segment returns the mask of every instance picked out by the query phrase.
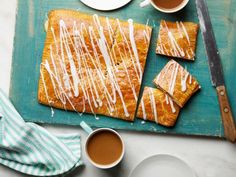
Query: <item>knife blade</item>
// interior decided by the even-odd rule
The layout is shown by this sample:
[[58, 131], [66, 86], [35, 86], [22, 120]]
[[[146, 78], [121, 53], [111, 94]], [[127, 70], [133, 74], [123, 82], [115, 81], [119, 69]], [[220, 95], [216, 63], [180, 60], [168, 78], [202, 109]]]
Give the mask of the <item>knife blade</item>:
[[216, 89], [218, 97], [220, 108], [222, 120], [224, 127], [224, 132], [225, 136], [229, 141], [234, 142], [236, 141], [236, 129], [234, 120], [230, 106], [225, 85], [222, 66], [220, 56], [220, 54], [217, 48], [215, 37], [207, 5], [205, 0], [196, 0], [196, 6], [201, 30], [205, 47], [208, 60], [212, 84]]

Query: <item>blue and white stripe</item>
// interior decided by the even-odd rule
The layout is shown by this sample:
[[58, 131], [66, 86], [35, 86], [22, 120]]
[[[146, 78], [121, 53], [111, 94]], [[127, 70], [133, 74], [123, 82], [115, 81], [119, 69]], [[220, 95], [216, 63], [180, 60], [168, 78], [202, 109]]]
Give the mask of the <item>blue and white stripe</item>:
[[81, 146], [80, 137], [78, 134], [55, 136], [50, 133], [45, 129], [33, 123], [26, 123], [16, 110], [7, 97], [0, 89], [0, 164], [7, 166], [15, 170], [26, 174], [38, 176], [53, 176], [67, 173], [82, 164], [81, 157]]

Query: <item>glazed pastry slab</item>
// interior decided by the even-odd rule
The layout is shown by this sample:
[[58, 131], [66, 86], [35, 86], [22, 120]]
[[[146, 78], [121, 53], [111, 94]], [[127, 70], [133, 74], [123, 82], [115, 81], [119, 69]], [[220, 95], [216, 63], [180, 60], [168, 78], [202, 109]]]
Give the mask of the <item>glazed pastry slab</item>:
[[68, 110], [83, 113], [91, 113], [95, 116], [104, 115], [108, 117], [118, 118], [129, 121], [133, 121], [135, 117], [136, 108], [144, 71], [151, 35], [151, 26], [134, 23], [132, 19], [125, 21], [100, 16], [96, 14], [90, 15], [73, 10], [65, 10], [53, 10], [48, 13], [48, 20], [49, 24], [42, 58], [38, 94], [39, 103], [64, 110]]
[[[40, 105], [37, 100], [39, 72], [42, 55], [46, 34], [44, 30], [44, 23], [47, 14], [50, 10], [63, 8], [72, 9], [77, 9], [82, 12], [92, 14], [96, 13], [101, 16], [116, 17], [122, 20], [127, 20], [131, 17], [135, 22], [145, 24], [149, 18], [149, 24], [154, 28], [151, 41], [151, 45], [147, 60], [142, 86], [141, 94], [144, 86], [154, 87], [152, 81], [165, 65], [170, 60], [165, 57], [155, 54], [157, 36], [161, 19], [172, 21], [189, 21], [198, 23], [197, 15], [194, 1], [190, 1], [187, 7], [181, 12], [174, 15], [160, 13], [150, 6], [142, 9], [139, 6], [140, 1], [134, 0], [122, 9], [110, 12], [101, 12], [88, 8], [77, 0], [69, 0], [65, 1], [61, 0], [54, 1], [48, 0], [41, 1], [33, 0], [18, 0], [18, 9], [16, 19], [16, 29], [12, 67], [10, 98], [18, 111], [26, 121], [31, 121], [41, 123], [77, 125], [83, 120], [94, 127], [109, 127], [128, 130], [157, 132], [161, 133], [212, 136], [217, 137], [224, 137], [223, 130], [217, 97], [215, 90], [211, 85], [207, 59], [200, 32], [197, 40], [196, 57], [194, 62], [176, 59], [182, 66], [186, 66], [189, 72], [196, 77], [202, 87], [201, 91], [194, 95], [181, 111], [175, 128], [166, 128], [154, 123], [148, 122], [141, 124], [142, 120], [136, 119], [134, 123], [108, 118], [104, 116], [99, 116], [99, 120], [96, 120], [93, 115], [89, 114], [80, 115], [76, 113], [54, 109], [54, 117], [51, 117], [51, 111], [50, 107]], [[236, 70], [236, 52], [236, 38], [235, 21], [236, 1], [223, 1], [219, 0], [215, 1], [207, 0], [209, 7], [218, 47], [221, 54], [223, 67], [230, 100], [234, 115], [236, 115], [236, 94], [235, 96], [236, 84], [234, 70]]]

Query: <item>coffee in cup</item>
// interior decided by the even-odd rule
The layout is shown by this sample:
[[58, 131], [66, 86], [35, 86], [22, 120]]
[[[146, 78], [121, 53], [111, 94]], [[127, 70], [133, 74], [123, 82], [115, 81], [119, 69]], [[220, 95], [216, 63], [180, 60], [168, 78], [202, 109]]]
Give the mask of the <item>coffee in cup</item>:
[[153, 0], [153, 3], [160, 8], [165, 9], [172, 9], [177, 7], [182, 4], [184, 0]]
[[144, 7], [150, 4], [156, 9], [162, 12], [167, 13], [173, 13], [178, 11], [182, 9], [186, 6], [189, 1], [190, 0], [145, 0], [139, 4], [141, 5], [139, 6]]
[[90, 162], [95, 166], [99, 168], [105, 169], [114, 167], [115, 166], [122, 160], [124, 153], [124, 144], [119, 134], [115, 131], [111, 129], [107, 128], [103, 128], [95, 130], [91, 133], [87, 139], [85, 147], [86, 153]]

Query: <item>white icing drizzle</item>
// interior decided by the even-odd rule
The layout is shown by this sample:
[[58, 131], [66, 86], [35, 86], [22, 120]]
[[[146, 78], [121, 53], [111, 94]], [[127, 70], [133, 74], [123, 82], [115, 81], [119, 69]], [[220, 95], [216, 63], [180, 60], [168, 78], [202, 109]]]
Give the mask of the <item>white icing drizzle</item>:
[[[64, 92], [62, 86], [63, 85], [69, 85], [68, 82], [68, 74], [65, 68], [64, 57], [62, 42], [60, 42], [61, 50], [62, 50], [61, 53], [62, 58], [63, 56], [62, 60], [59, 60], [61, 68], [61, 70], [63, 73], [63, 79], [64, 83], [62, 84], [60, 81], [60, 77], [56, 76], [55, 79], [56, 77], [60, 90], [60, 91]], [[84, 97], [87, 99], [88, 92], [85, 93], [83, 86], [84, 83], [81, 81], [84, 79], [80, 79], [82, 91], [84, 92]], [[59, 41], [63, 41], [63, 38], [65, 38], [65, 36], [60, 30], [60, 36], [61, 40]], [[66, 100], [63, 101], [60, 97], [60, 99], [64, 106], [66, 104]], [[55, 33], [54, 35], [53, 34], [54, 38], [55, 44], [56, 42]], [[57, 70], [56, 66], [54, 65], [53, 64], [54, 70]], [[52, 58], [51, 57], [52, 63], [54, 63], [54, 59]], [[76, 32], [78, 31], [74, 31], [74, 35], [76, 35]], [[91, 106], [90, 101], [89, 99], [89, 104], [91, 108]], [[81, 70], [79, 73], [80, 77], [81, 75]], [[78, 51], [76, 51], [77, 56], [78, 55]], [[81, 64], [79, 61], [79, 68]], [[48, 68], [48, 72], [50, 70], [49, 66]], [[66, 33], [68, 33], [68, 32], [65, 28]], [[54, 33], [54, 31], [52, 28], [52, 32]], [[65, 43], [65, 45], [68, 45], [68, 43]], [[75, 45], [74, 47], [73, 45], [74, 49], [76, 49]], [[72, 38], [68, 38], [72, 41], [70, 41], [71, 42], [73, 41], [70, 39]], [[69, 100], [70, 104], [72, 104], [71, 101], [70, 102]], [[73, 105], [72, 107], [75, 109]], [[68, 98], [67, 94], [66, 97]], [[63, 24], [63, 23], [64, 22], [60, 23]], [[61, 58], [60, 55], [59, 58]], [[63, 97], [65, 95], [64, 93]], [[82, 101], [85, 102], [85, 100]], [[91, 109], [93, 112], [92, 108]], [[52, 75], [51, 73], [50, 75]], [[58, 52], [58, 49], [57, 50]]]
[[40, 74], [42, 78], [42, 81], [45, 93], [49, 106], [51, 106], [51, 102], [52, 102], [49, 98], [47, 90], [47, 88], [44, 78], [43, 74], [41, 70], [41, 67], [40, 69]]
[[96, 60], [98, 67], [95, 65], [95, 67], [96, 69], [99, 75], [100, 73], [103, 79], [101, 80], [105, 79], [105, 77], [101, 69], [101, 64], [99, 58], [98, 53], [95, 46], [94, 39], [97, 44], [98, 42], [98, 40], [96, 38], [92, 27], [90, 25], [89, 29], [89, 33], [90, 39], [92, 45], [94, 56]]
[[96, 26], [98, 30], [101, 26], [99, 18], [97, 14], [94, 14], [93, 17], [94, 23]]
[[175, 109], [173, 101], [171, 97], [169, 97], [166, 93], [165, 96], [166, 104], [169, 105], [169, 103], [173, 114], [174, 113], [176, 112], [176, 109]]
[[77, 73], [75, 64], [73, 58], [69, 45], [68, 39], [69, 38], [65, 37], [68, 32], [66, 28], [65, 24], [63, 20], [60, 20], [60, 32], [64, 33], [62, 35], [61, 33], [62, 40], [64, 44], [66, 50], [70, 65], [70, 69], [73, 81], [73, 84], [74, 96], [77, 97], [79, 96], [79, 91], [78, 87], [79, 81], [78, 75]]
[[[50, 55], [54, 70], [54, 72], [56, 76], [57, 78], [58, 76], [58, 75], [55, 63], [52, 50], [52, 46], [50, 44]], [[56, 89], [56, 85], [54, 81], [54, 78], [53, 80], [51, 75], [50, 74], [50, 79], [51, 79], [54, 91], [57, 98], [59, 98], [59, 97], [58, 93]], [[49, 65], [48, 62], [47, 65]]]
[[[64, 97], [60, 97], [61, 94], [57, 94], [57, 89], [55, 85], [56, 85], [55, 82], [56, 81], [58, 80], [55, 80], [54, 82], [54, 78], [58, 79], [57, 78], [56, 75], [53, 79], [53, 74], [49, 74], [50, 78], [52, 82], [53, 87], [55, 95], [56, 95], [58, 99], [59, 97], [61, 101], [64, 105], [65, 102]], [[48, 60], [47, 61], [46, 59], [45, 64], [42, 64], [46, 69], [48, 72], [48, 73], [52, 73], [52, 72], [49, 65]], [[50, 59], [53, 60], [53, 58]], [[42, 80], [44, 80], [43, 77]]]
[[145, 44], [149, 43], [148, 42], [148, 38], [149, 40], [147, 32], [144, 30], [143, 33]]
[[[95, 25], [96, 23], [97, 29], [99, 32], [100, 38], [104, 38], [103, 39], [106, 45], [108, 52], [109, 55], [111, 60], [112, 66], [113, 67], [114, 67], [117, 72], [118, 70], [115, 63], [116, 63], [115, 58], [114, 60], [113, 56], [114, 54], [115, 57], [116, 55], [115, 56], [114, 51], [112, 51], [110, 49], [109, 45], [104, 35], [103, 31], [102, 29], [102, 34], [101, 32], [101, 28], [103, 29], [103, 25], [102, 27], [99, 19], [99, 18], [97, 14], [96, 14], [92, 16], [94, 17], [93, 18]], [[109, 22], [108, 17], [106, 21], [108, 28], [109, 37], [112, 38], [112, 35], [114, 32]], [[113, 54], [113, 55], [112, 55], [112, 52], [113, 52]], [[111, 42], [113, 42], [112, 40]]]
[[[90, 89], [89, 89], [92, 96], [92, 100], [94, 104], [95, 108], [98, 108], [98, 106], [102, 106], [101, 101], [99, 97], [97, 88], [95, 84], [94, 85], [94, 81], [93, 76], [89, 67], [88, 68], [87, 59], [85, 56], [89, 56], [91, 59], [91, 56], [86, 54], [85, 54], [82, 55], [82, 62], [85, 67], [86, 76], [88, 83]], [[86, 53], [88, 50], [85, 44], [84, 40], [81, 40], [81, 43], [82, 47], [86, 49]], [[92, 107], [90, 99], [88, 99], [90, 107], [90, 110], [91, 108], [92, 112], [94, 112]], [[96, 69], [96, 65], [93, 61], [93, 63]], [[81, 51], [83, 54], [82, 50], [81, 48]], [[96, 99], [95, 97], [96, 94]], [[88, 93], [87, 94], [88, 96]]]
[[143, 31], [146, 44], [149, 43], [150, 39], [150, 32], [148, 31], [150, 31], [148, 27], [149, 25], [149, 20], [148, 18], [145, 26], [145, 30]]
[[189, 84], [192, 84], [192, 75], [190, 75], [189, 80]]
[[190, 39], [187, 31], [183, 23], [181, 22], [180, 21], [181, 28], [182, 28], [186, 38], [187, 38], [188, 43], [190, 46]]
[[136, 102], [138, 99], [137, 95], [135, 89], [135, 88], [131, 81], [127, 67], [124, 61], [123, 60], [123, 65], [125, 69], [125, 71], [127, 75], [129, 84], [131, 85], [131, 88]]
[[51, 106], [51, 117], [55, 117], [54, 116], [55, 113], [53, 108]]
[[147, 27], [148, 29], [149, 21], [151, 20], [147, 19], [146, 24], [146, 30], [148, 30]]
[[179, 65], [176, 63], [175, 62], [173, 67], [171, 76], [169, 86], [168, 93], [169, 91], [170, 95], [173, 95], [176, 81], [177, 76], [178, 72]]
[[40, 69], [40, 74], [42, 78], [42, 81], [45, 93], [48, 103], [51, 108], [51, 117], [54, 117], [54, 112], [55, 114], [54, 110], [51, 105], [52, 101], [50, 100], [48, 95], [47, 88], [44, 78], [43, 74], [42, 73], [41, 66]]
[[112, 34], [114, 34], [114, 30], [112, 28], [110, 24], [109, 19], [110, 18], [106, 17], [106, 21], [109, 33], [110, 41], [113, 42], [113, 38]]
[[192, 48], [190, 48], [190, 50], [192, 54], [192, 55], [196, 55], [195, 54]]
[[187, 67], [184, 71], [184, 68], [181, 68], [181, 91], [184, 92], [187, 90], [187, 81], [189, 74], [189, 72], [187, 72]]
[[180, 66], [177, 62], [170, 62], [165, 66], [165, 70], [161, 71], [161, 72], [154, 81], [158, 83], [161, 76], [162, 76], [162, 80], [163, 78], [164, 80], [167, 73], [168, 72], [169, 72], [171, 66], [172, 66], [171, 71], [170, 82], [168, 84], [168, 91], [170, 95], [172, 95], [174, 94], [174, 90], [178, 73], [179, 69], [180, 71], [180, 77], [181, 91], [184, 92], [187, 90], [187, 81], [189, 77], [189, 84], [192, 84], [192, 77], [188, 71], [187, 72], [187, 68], [184, 69], [184, 68]]
[[177, 28], [182, 39], [184, 37], [182, 33], [182, 30], [180, 26], [180, 23], [178, 21], [176, 22]]
[[190, 58], [190, 55], [188, 50], [186, 51], [188, 58]]
[[166, 28], [170, 43], [172, 45], [175, 55], [179, 57], [184, 57], [185, 55], [185, 54], [182, 48], [180, 48], [180, 47], [175, 39], [175, 38], [172, 33], [169, 29], [166, 23], [166, 21], [164, 21], [165, 28]]
[[142, 112], [143, 114], [143, 119], [146, 120], [147, 119], [145, 107], [143, 99], [141, 101]]
[[[168, 83], [168, 92], [171, 96], [172, 95], [174, 94], [175, 84], [176, 86], [176, 81], [178, 74], [179, 69], [180, 71], [180, 77], [181, 91], [184, 92], [187, 90], [187, 82], [190, 84], [192, 84], [192, 76], [190, 74], [187, 70], [187, 68], [185, 69], [178, 64], [177, 62], [171, 61], [166, 65], [164, 70], [161, 71], [155, 79], [154, 82], [158, 84], [159, 80], [161, 79], [165, 79], [166, 75], [169, 71], [171, 68], [171, 73], [170, 80]], [[171, 105], [172, 111], [174, 113], [176, 112], [175, 108], [172, 102], [173, 102], [171, 98], [166, 93], [165, 95], [165, 99], [166, 103]], [[195, 83], [195, 82], [193, 83], [194, 85]], [[189, 77], [189, 82], [188, 80]]]
[[171, 108], [173, 114], [174, 112], [175, 114], [176, 110], [174, 106], [173, 100], [169, 97], [169, 101]]
[[59, 56], [59, 51], [57, 42], [54, 30], [51, 26], [51, 31], [53, 36], [54, 42], [55, 47], [56, 45], [56, 54], [58, 58]]
[[[137, 101], [137, 96], [133, 82], [137, 80], [131, 77], [125, 61], [123, 57], [130, 58], [134, 67], [137, 78], [140, 83], [142, 79], [142, 71], [137, 48], [134, 36], [134, 29], [133, 22], [130, 18], [128, 21], [129, 25], [129, 41], [128, 41], [120, 24], [118, 18], [116, 21], [118, 25], [118, 29], [124, 42], [121, 47], [128, 48], [128, 54], [124, 49], [124, 53], [121, 53], [120, 46], [118, 46], [117, 41], [113, 41], [114, 31], [110, 23], [108, 18], [106, 18], [106, 25], [110, 42], [114, 47], [111, 49], [104, 34], [98, 15], [94, 14], [93, 17], [93, 22], [98, 31], [99, 37], [96, 35], [92, 26], [87, 28], [83, 22], [78, 26], [75, 21], [72, 29], [69, 30], [63, 20], [59, 20], [59, 36], [57, 37], [52, 26], [51, 28], [54, 44], [50, 46], [50, 60], [46, 60], [40, 65], [45, 68], [50, 78], [55, 96], [63, 105], [65, 109], [67, 101], [76, 112], [76, 105], [71, 102], [71, 97], [75, 97], [82, 96], [82, 113], [86, 111], [86, 102], [89, 106], [91, 111], [98, 120], [94, 111], [94, 107], [97, 108], [101, 107], [103, 103], [100, 97], [100, 92], [104, 95], [103, 99], [107, 101], [107, 108], [112, 116], [115, 109], [115, 104], [117, 100], [117, 93], [121, 101], [125, 116], [129, 118], [129, 113], [119, 84], [115, 73], [119, 72], [116, 65], [117, 61], [115, 50], [115, 46], [117, 48], [122, 60], [120, 64], [124, 66], [125, 73], [123, 77], [127, 77], [129, 85], [132, 90], [135, 100]], [[46, 95], [49, 105], [51, 105], [48, 95], [46, 84], [41, 69], [40, 71]], [[93, 53], [93, 55], [85, 42], [84, 35], [90, 36], [89, 37]], [[150, 40], [150, 34], [147, 26], [143, 33], [143, 36], [146, 41]], [[107, 72], [107, 76], [102, 69], [101, 59], [100, 52], [104, 60]], [[111, 91], [108, 91], [107, 85], [110, 85]], [[52, 116], [55, 114], [52, 108]], [[146, 118], [146, 111], [143, 116]], [[96, 74], [97, 79], [93, 79]]]
[[103, 34], [103, 29], [104, 28], [100, 27], [100, 31], [101, 39], [99, 39], [99, 47], [101, 51], [105, 61], [108, 73], [109, 78], [112, 84], [114, 84], [115, 87], [121, 99], [122, 104], [124, 109], [125, 116], [128, 117], [129, 117], [129, 114], [125, 104], [124, 99], [122, 93], [120, 89], [120, 86], [118, 85], [116, 77], [111, 68], [112, 67], [111, 62], [111, 60], [106, 47], [104, 38], [105, 38]]
[[169, 99], [167, 98], [169, 98], [167, 94], [165, 94], [166, 105], [167, 104], [169, 104]]
[[[158, 39], [159, 39], [159, 44], [157, 48], [158, 52], [161, 54], [165, 54], [170, 55], [169, 50], [168, 51], [165, 42], [163, 45], [160, 33], [159, 35], [160, 35]], [[173, 55], [174, 55], [174, 53], [170, 53]], [[172, 52], [171, 50], [170, 52]]]
[[[68, 95], [63, 88], [61, 84], [58, 80], [58, 79], [52, 71], [47, 60], [46, 59], [46, 63], [44, 65], [43, 63], [40, 65], [43, 65], [49, 74], [50, 75], [53, 77], [49, 77], [52, 79], [50, 80], [54, 79], [55, 79], [55, 80], [59, 87], [61, 92], [62, 95], [63, 93], [63, 95], [68, 101], [74, 110], [75, 112], [76, 110], [70, 99]], [[59, 97], [60, 100], [63, 105], [65, 106], [66, 102], [66, 100], [64, 100], [62, 96], [61, 98]], [[54, 92], [55, 94], [55, 89]]]
[[[127, 75], [128, 81], [131, 87], [135, 100], [137, 101], [138, 99], [135, 89], [135, 88], [131, 80], [129, 72], [125, 62], [123, 59], [123, 56], [121, 52], [119, 46], [118, 48], [118, 52], [123, 62], [122, 63], [123, 67], [124, 66], [125, 71]], [[117, 47], [116, 40], [115, 42], [115, 43]]]
[[[119, 19], [116, 19], [117, 25], [118, 23], [118, 28], [121, 34], [122, 40], [123, 40], [125, 44], [123, 44], [123, 48], [125, 49], [127, 46], [129, 53], [129, 55], [131, 59], [134, 69], [139, 81], [140, 84], [141, 82], [140, 77], [138, 73], [137, 65], [134, 60], [133, 57], [131, 50], [130, 45], [126, 37], [122, 28], [121, 27]], [[123, 51], [125, 51], [125, 56], [128, 57], [127, 52], [126, 54], [126, 50]]]
[[[186, 51], [185, 51], [180, 47], [173, 34], [169, 29], [167, 25], [166, 21], [163, 21], [163, 27], [161, 24], [160, 28], [165, 28], [167, 32], [168, 38], [168, 44], [173, 47], [172, 48], [168, 50], [165, 45], [163, 45], [160, 33], [159, 36], [159, 44], [157, 48], [158, 53], [163, 54], [165, 54], [179, 57], [183, 57], [187, 56], [189, 58], [191, 57], [188, 50]], [[181, 38], [182, 38], [186, 37], [187, 43], [188, 41], [189, 48], [191, 52], [191, 55], [195, 55], [194, 52], [191, 47], [190, 38], [186, 28], [183, 22], [180, 21], [179, 23], [177, 20], [176, 24], [178, 31], [179, 34]], [[169, 50], [170, 52], [170, 53], [168, 52]]]
[[[89, 73], [89, 72], [86, 61], [85, 60], [84, 55], [82, 55], [82, 61], [84, 65], [86, 68], [86, 73], [88, 80], [87, 79], [89, 87], [91, 89], [89, 89], [91, 93], [92, 97], [92, 100], [96, 109], [98, 106], [94, 96], [94, 94], [92, 90], [92, 86], [91, 79], [92, 79], [90, 74]], [[73, 32], [73, 36], [74, 34], [77, 38], [78, 36], [81, 42], [80, 45], [82, 45], [86, 46], [83, 38], [81, 37], [80, 39], [80, 34], [78, 30], [74, 30]], [[68, 37], [70, 40], [73, 46], [73, 48], [77, 54], [78, 56], [78, 50], [77, 52], [75, 45], [74, 47], [73, 41], [68, 34]], [[91, 104], [90, 98], [88, 101], [90, 106], [91, 111], [94, 113], [93, 108]], [[87, 51], [88, 50], [85, 46], [85, 50]], [[75, 26], [75, 22], [74, 21], [74, 26]], [[69, 48], [69, 45], [66, 47]], [[73, 29], [77, 29], [75, 27]], [[88, 95], [88, 91], [86, 94]], [[81, 49], [80, 51], [82, 51]], [[76, 72], [75, 74], [77, 74]]]
[[131, 19], [128, 20], [129, 26], [129, 34], [132, 50], [133, 48], [133, 52], [136, 60], [137, 67], [138, 65], [139, 75], [139, 80], [141, 83], [142, 79], [142, 71], [141, 66], [139, 60], [139, 58], [136, 45], [134, 35], [134, 31], [133, 20]]
[[[168, 56], [169, 53], [165, 45], [166, 44], [162, 42], [162, 36], [160, 33], [158, 38], [159, 40], [159, 45], [157, 49], [159, 53], [163, 54], [167, 53]], [[163, 26], [161, 24], [160, 29], [161, 31], [163, 27]], [[169, 41], [168, 42], [169, 44]]]
[[[62, 60], [60, 60], [60, 64], [62, 68], [62, 70], [61, 70], [63, 73], [63, 83], [66, 89], [66, 91], [68, 91], [69, 96], [72, 95], [71, 92], [70, 81], [69, 76], [66, 69], [65, 61], [64, 50], [63, 45], [63, 41], [62, 43], [64, 36], [63, 38], [64, 32], [63, 34], [62, 30], [60, 26], [60, 46], [61, 56]], [[61, 23], [60, 24], [61, 26]]]
[[[113, 92], [114, 97], [113, 100], [107, 89], [104, 82], [105, 77], [102, 72], [101, 70], [101, 66], [96, 49], [94, 45], [94, 41], [93, 43], [94, 37], [97, 43], [98, 41], [95, 36], [93, 31], [92, 27], [89, 27], [89, 30], [90, 38], [93, 48], [95, 55], [96, 60], [98, 63], [98, 67], [95, 62], [93, 62], [93, 59], [91, 55], [89, 55], [88, 51], [87, 47], [86, 46], [84, 40], [82, 43], [84, 48], [86, 48], [87, 53], [85, 54], [90, 56], [90, 58], [93, 63], [95, 68], [96, 68], [97, 73], [100, 79], [100, 81], [101, 81], [107, 95], [108, 93], [110, 100], [106, 100], [108, 101], [112, 101], [114, 104], [116, 100], [115, 91], [113, 88], [114, 91]], [[97, 98], [96, 100], [99, 104], [99, 106], [102, 106], [102, 103], [97, 93], [96, 94]], [[94, 83], [93, 86], [95, 91], [95, 93], [97, 89]], [[93, 78], [90, 73], [90, 77], [93, 81]], [[87, 65], [86, 63], [86, 68], [88, 68]], [[113, 110], [109, 110], [112, 111], [113, 113]], [[86, 60], [83, 61], [86, 62]], [[110, 105], [110, 103], [108, 104]], [[108, 107], [110, 108], [110, 106]]]
[[180, 48], [180, 47], [175, 39], [175, 38], [171, 32], [169, 30], [168, 34], [170, 41], [172, 45], [174, 51], [176, 55], [180, 57], [184, 57], [185, 55], [185, 54], [182, 48]]
[[155, 98], [153, 92], [153, 91], [150, 87], [149, 91], [149, 95], [152, 109], [153, 113], [156, 123], [158, 123], [157, 113], [156, 106]]

